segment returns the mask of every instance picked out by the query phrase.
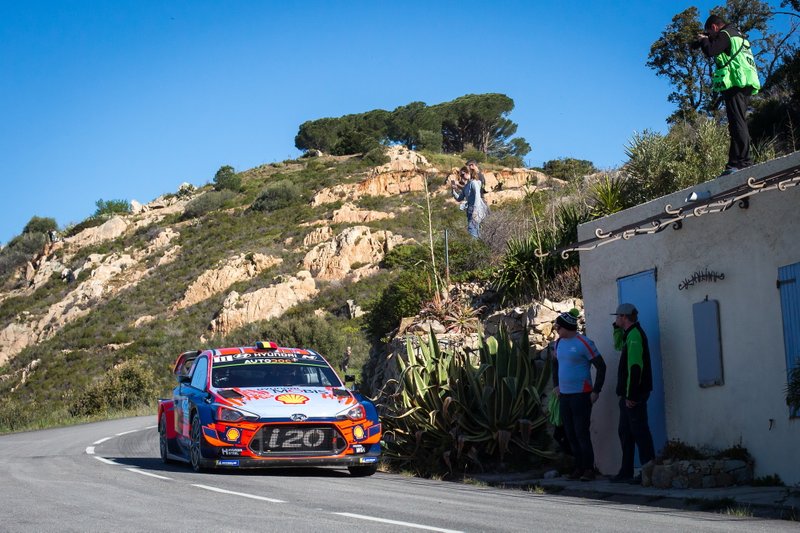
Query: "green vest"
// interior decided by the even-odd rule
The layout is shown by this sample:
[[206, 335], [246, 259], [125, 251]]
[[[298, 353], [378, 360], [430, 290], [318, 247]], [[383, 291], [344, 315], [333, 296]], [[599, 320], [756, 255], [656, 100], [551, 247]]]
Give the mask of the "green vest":
[[750, 87], [753, 95], [757, 94], [761, 86], [759, 80], [754, 58], [748, 41], [740, 36], [731, 36], [727, 31], [723, 30], [730, 37], [731, 47], [731, 53], [724, 52], [715, 57], [716, 69], [713, 75], [713, 91], [721, 92], [734, 87]]

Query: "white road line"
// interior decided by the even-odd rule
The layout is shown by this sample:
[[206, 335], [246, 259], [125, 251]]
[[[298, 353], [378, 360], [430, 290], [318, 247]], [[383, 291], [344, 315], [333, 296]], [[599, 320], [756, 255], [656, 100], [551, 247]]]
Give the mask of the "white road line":
[[380, 518], [350, 513], [332, 513], [341, 516], [377, 522], [413, 528], [446, 533], [462, 533], [458, 530], [454, 530], [435, 527], [426, 525], [394, 520]]
[[158, 479], [167, 480], [172, 480], [172, 478], [167, 477], [155, 474], [135, 468], [126, 468], [126, 470], [143, 475], [153, 477]]
[[115, 436], [120, 436], [135, 432], [141, 430], [129, 430], [131, 431], [127, 431], [115, 434]]
[[119, 465], [115, 461], [104, 458], [104, 457], [93, 455], [94, 458], [104, 463], [112, 465]]
[[90, 446], [86, 448], [85, 452], [89, 455], [93, 455], [95, 450], [94, 446]]
[[286, 503], [285, 501], [266, 497], [243, 493], [231, 491], [210, 486], [197, 484], [193, 484], [192, 486], [215, 492], [239, 496], [246, 498], [254, 499], [274, 503]]
[[145, 426], [147, 427], [143, 428], [144, 430], [157, 428], [159, 426], [155, 425], [151, 425], [149, 426]]
[[113, 437], [105, 437], [94, 442], [93, 444], [96, 445], [100, 444], [111, 439]]

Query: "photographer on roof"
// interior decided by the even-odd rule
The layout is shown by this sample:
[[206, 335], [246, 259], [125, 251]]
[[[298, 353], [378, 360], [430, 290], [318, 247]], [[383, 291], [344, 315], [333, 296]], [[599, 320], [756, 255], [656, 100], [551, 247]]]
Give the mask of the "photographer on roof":
[[750, 97], [756, 94], [761, 87], [750, 43], [735, 25], [726, 23], [722, 18], [712, 14], [705, 23], [705, 31], [698, 35], [698, 39], [693, 44], [693, 48], [699, 48], [707, 58], [714, 58], [716, 69], [712, 77], [713, 91], [721, 93], [725, 103], [730, 139], [728, 162], [723, 175], [730, 174], [753, 164], [750, 155], [750, 138], [746, 118]]

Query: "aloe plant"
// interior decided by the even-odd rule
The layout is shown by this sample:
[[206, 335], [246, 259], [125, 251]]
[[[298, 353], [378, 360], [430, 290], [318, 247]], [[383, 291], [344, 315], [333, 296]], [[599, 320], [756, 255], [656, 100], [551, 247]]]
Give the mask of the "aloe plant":
[[388, 438], [386, 442], [387, 456], [407, 467], [414, 467], [420, 472], [431, 473], [445, 469], [453, 471], [472, 465], [482, 469], [484, 462], [503, 462], [509, 454], [532, 454], [547, 458], [552, 456], [542, 443], [547, 441], [543, 429], [546, 423], [539, 393], [549, 376], [549, 365], [538, 371], [529, 356], [527, 333], [516, 346], [503, 327], [497, 338], [489, 337], [479, 345], [480, 359], [476, 368], [462, 352], [443, 351], [432, 332], [428, 334], [427, 344], [420, 343], [419, 351], [407, 340], [407, 360], [397, 360], [401, 371], [397, 390], [387, 403], [384, 421]]

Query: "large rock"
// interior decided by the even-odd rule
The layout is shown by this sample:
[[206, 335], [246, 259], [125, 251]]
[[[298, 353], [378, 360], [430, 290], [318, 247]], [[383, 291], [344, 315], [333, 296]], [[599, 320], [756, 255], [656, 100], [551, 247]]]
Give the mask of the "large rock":
[[292, 307], [315, 296], [318, 292], [315, 282], [309, 271], [299, 271], [295, 277], [290, 277], [274, 285], [241, 295], [234, 291], [230, 293], [224, 302], [222, 309], [211, 323], [210, 328], [215, 334], [226, 335], [232, 331], [245, 325], [256, 321], [267, 320], [280, 316]]
[[209, 270], [200, 275], [187, 289], [183, 299], [174, 306], [174, 311], [188, 307], [226, 290], [235, 283], [253, 278], [263, 271], [282, 262], [282, 259], [257, 253], [251, 255], [243, 253], [237, 256], [222, 262], [215, 269]]
[[398, 244], [405, 242], [403, 238], [388, 231], [380, 231], [372, 232], [367, 226], [355, 226], [346, 229], [331, 241], [320, 243], [307, 253], [303, 261], [303, 268], [311, 272], [314, 277], [323, 280], [341, 280], [348, 276], [352, 271], [365, 267], [371, 267], [378, 264], [391, 249]]
[[339, 209], [334, 211], [331, 222], [333, 223], [360, 224], [395, 217], [394, 212], [389, 212], [365, 210], [359, 210], [353, 203], [346, 203]]
[[117, 216], [112, 218], [99, 226], [88, 228], [71, 237], [64, 239], [69, 245], [77, 247], [83, 247], [114, 239], [124, 234], [128, 227], [129, 223], [121, 217]]

